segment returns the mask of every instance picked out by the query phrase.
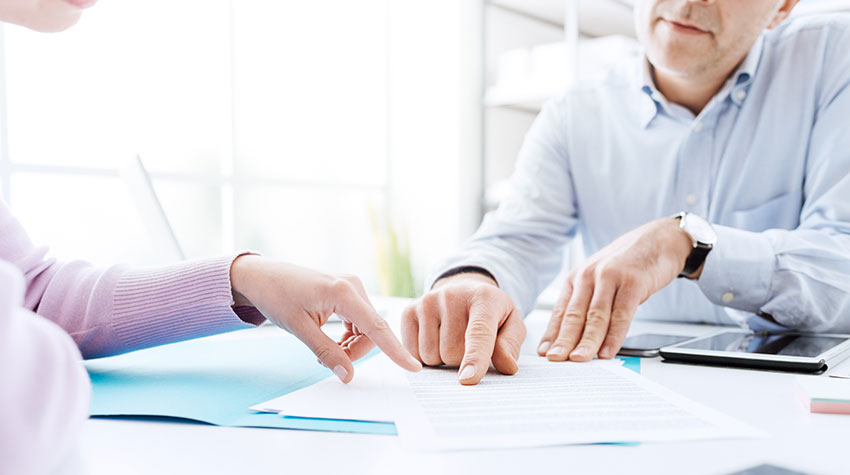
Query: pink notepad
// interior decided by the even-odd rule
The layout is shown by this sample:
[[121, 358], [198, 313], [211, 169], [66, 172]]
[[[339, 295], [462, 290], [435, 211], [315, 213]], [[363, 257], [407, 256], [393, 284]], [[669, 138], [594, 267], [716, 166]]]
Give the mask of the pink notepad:
[[803, 404], [810, 412], [817, 413], [850, 414], [850, 380], [844, 379], [831, 378], [824, 376], [797, 376], [797, 395]]

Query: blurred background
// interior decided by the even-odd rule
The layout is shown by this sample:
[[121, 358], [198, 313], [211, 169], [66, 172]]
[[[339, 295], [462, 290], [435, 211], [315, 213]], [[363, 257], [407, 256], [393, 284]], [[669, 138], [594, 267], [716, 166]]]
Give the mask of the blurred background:
[[[246, 250], [326, 271], [358, 274], [372, 294], [410, 296], [421, 292], [425, 275], [477, 227], [484, 213], [498, 205], [524, 135], [544, 100], [558, 95], [574, 80], [593, 80], [610, 67], [638, 54], [631, 17], [632, 0], [327, 0], [270, 2], [255, 0], [102, 0], [73, 28], [60, 34], [41, 34], [4, 24], [0, 39], [0, 192], [37, 243], [50, 245], [52, 254], [62, 259], [81, 258], [101, 264], [157, 265], [168, 259], [152, 238], [149, 225], [137, 210], [132, 192], [117, 170], [138, 153], [151, 173], [153, 185], [188, 259]], [[797, 14], [850, 9], [846, 0], [804, 0]], [[567, 266], [581, 258], [576, 245], [566, 250]]]

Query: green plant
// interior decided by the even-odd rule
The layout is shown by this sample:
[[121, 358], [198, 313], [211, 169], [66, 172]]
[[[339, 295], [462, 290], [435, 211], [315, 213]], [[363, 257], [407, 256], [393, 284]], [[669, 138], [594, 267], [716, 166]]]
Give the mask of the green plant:
[[380, 289], [382, 294], [387, 296], [406, 297], [411, 298], [417, 296], [416, 286], [414, 281], [408, 243], [406, 239], [400, 239], [399, 234], [393, 225], [391, 218], [385, 215], [381, 219], [373, 206], [369, 206], [369, 212], [375, 244], [375, 252], [379, 273]]

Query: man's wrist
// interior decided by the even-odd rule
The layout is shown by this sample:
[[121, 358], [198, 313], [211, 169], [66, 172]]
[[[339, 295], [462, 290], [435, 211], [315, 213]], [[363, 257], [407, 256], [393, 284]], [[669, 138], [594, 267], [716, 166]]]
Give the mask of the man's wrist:
[[680, 269], [684, 269], [686, 262], [694, 247], [693, 238], [679, 226], [679, 221], [676, 217], [672, 219], [665, 219], [665, 226], [668, 230], [670, 235], [669, 244], [669, 248], [673, 253]]
[[481, 267], [475, 266], [460, 266], [448, 270], [441, 274], [432, 284], [431, 289], [434, 289], [448, 282], [462, 279], [467, 280], [475, 280], [484, 283], [489, 283], [499, 288], [498, 282], [495, 278], [489, 271]]
[[[684, 237], [687, 243], [683, 253], [679, 255], [680, 270], [683, 272], [691, 255], [694, 251], [695, 247], [694, 242], [692, 237], [679, 226], [678, 219], [673, 222], [675, 222], [679, 235]], [[690, 280], [694, 280], [698, 279], [704, 266], [704, 260], [695, 271], [685, 275], [680, 275]]]
[[682, 212], [674, 217], [678, 222], [681, 231], [687, 235], [691, 242], [691, 247], [689, 252], [685, 259], [683, 267], [678, 276], [694, 280], [700, 277], [707, 257], [718, 240], [717, 234], [713, 226], [705, 219], [695, 214], [686, 212]]

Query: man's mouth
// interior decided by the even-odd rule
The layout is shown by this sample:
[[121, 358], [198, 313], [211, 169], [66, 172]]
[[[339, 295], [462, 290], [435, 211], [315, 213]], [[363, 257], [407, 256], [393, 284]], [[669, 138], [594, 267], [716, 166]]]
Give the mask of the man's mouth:
[[697, 35], [710, 34], [710, 32], [694, 24], [684, 20], [674, 20], [663, 18], [660, 19], [674, 32], [687, 35]]

